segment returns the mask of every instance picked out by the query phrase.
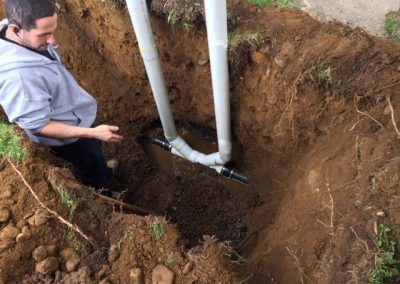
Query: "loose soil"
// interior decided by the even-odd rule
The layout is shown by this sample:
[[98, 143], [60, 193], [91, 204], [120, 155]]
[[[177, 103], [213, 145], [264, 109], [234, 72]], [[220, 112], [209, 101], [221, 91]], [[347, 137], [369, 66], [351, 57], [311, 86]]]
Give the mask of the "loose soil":
[[[65, 64], [82, 86], [95, 96], [99, 103], [98, 123], [118, 124], [125, 139], [121, 144], [104, 144], [106, 156], [118, 158], [121, 162], [112, 190], [125, 193], [127, 201], [152, 212], [144, 216], [107, 203], [74, 178], [68, 164], [52, 155], [47, 149], [32, 144], [20, 133], [27, 155], [16, 166], [41, 201], [60, 216], [79, 227], [92, 241], [87, 241], [41, 207], [8, 161], [1, 163], [0, 206], [0, 283], [136, 283], [138, 267], [147, 283], [160, 283], [156, 280], [174, 277], [175, 283], [239, 283], [247, 278], [247, 283], [366, 283], [374, 267], [376, 228], [379, 223], [395, 226], [400, 224], [399, 165], [399, 135], [396, 124], [399, 117], [400, 99], [397, 95], [400, 78], [400, 49], [398, 44], [337, 23], [323, 23], [298, 10], [259, 9], [243, 1], [229, 0], [229, 30], [238, 34], [262, 33], [259, 43], [234, 42], [230, 48], [232, 130], [234, 143], [233, 164], [251, 179], [248, 186], [224, 179], [204, 167], [190, 164], [149, 145], [150, 138], [163, 137], [156, 109], [130, 20], [122, 1], [58, 1], [60, 53]], [[173, 111], [180, 133], [201, 150], [215, 150], [215, 128], [206, 33], [202, 8], [185, 10], [193, 1], [178, 2], [153, 0], [151, 17]], [[185, 24], [178, 20], [174, 25], [166, 23], [171, 10], [178, 8]], [[62, 202], [60, 190], [72, 198], [72, 203]], [[162, 228], [164, 235], [157, 241], [153, 229]], [[236, 252], [247, 260], [240, 266]]]

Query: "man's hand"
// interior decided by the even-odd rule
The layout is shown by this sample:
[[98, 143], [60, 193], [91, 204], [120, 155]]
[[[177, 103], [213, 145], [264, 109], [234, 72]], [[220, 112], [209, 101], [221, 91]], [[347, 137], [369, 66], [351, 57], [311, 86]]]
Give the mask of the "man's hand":
[[49, 121], [42, 129], [37, 135], [39, 136], [52, 138], [59, 139], [82, 138], [94, 138], [102, 141], [109, 142], [117, 142], [122, 141], [123, 137], [115, 133], [120, 128], [116, 126], [106, 125], [101, 125], [94, 128], [88, 128], [72, 126], [57, 122], [53, 121]]
[[115, 132], [119, 130], [119, 127], [115, 126], [105, 125], [101, 125], [90, 129], [92, 133], [92, 138], [94, 138], [107, 142], [117, 142], [122, 141], [123, 137], [115, 133]]

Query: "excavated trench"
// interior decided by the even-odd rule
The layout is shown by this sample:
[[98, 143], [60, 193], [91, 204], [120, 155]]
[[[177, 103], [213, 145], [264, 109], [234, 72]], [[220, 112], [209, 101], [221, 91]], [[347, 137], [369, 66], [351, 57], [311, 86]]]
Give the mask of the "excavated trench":
[[[249, 177], [250, 185], [244, 185], [224, 178], [203, 166], [191, 164], [162, 150], [148, 142], [163, 135], [149, 85], [126, 11], [97, 1], [62, 2], [60, 16], [60, 51], [65, 63], [82, 85], [94, 95], [100, 104], [98, 122], [119, 125], [126, 140], [120, 144], [107, 144], [104, 149], [108, 157], [114, 156], [121, 160], [121, 168], [115, 179], [114, 190], [126, 190], [129, 202], [165, 217], [176, 226], [186, 250], [202, 243], [203, 235], [214, 235], [222, 242], [227, 241], [248, 260], [243, 265], [232, 267], [242, 280], [248, 278], [248, 283], [346, 283], [352, 281], [367, 281], [373, 265], [374, 224], [379, 221], [374, 213], [377, 208], [387, 208], [387, 222], [397, 222], [400, 218], [398, 211], [389, 198], [399, 183], [386, 181], [380, 173], [397, 169], [398, 144], [391, 114], [388, 102], [395, 108], [400, 106], [400, 100], [396, 94], [396, 85], [399, 81], [400, 49], [396, 43], [370, 36], [361, 30], [354, 30], [337, 23], [323, 24], [300, 11], [269, 9], [260, 10], [243, 1], [229, 1], [230, 27], [237, 34], [261, 33], [262, 37], [256, 42], [233, 43], [230, 48], [232, 129], [234, 143], [232, 164]], [[195, 148], [209, 154], [217, 149], [205, 28], [200, 18], [189, 26], [165, 24], [166, 12], [157, 10], [157, 1], [153, 1], [153, 10], [159, 15], [164, 13], [164, 18], [151, 16], [174, 115], [180, 134]], [[379, 177], [383, 191], [378, 199], [371, 190], [371, 177]]]

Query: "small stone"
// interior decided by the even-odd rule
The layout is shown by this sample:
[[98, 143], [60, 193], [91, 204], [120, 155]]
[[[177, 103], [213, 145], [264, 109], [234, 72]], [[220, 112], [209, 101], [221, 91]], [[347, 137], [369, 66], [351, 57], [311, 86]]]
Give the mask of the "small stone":
[[22, 232], [16, 227], [11, 224], [8, 224], [0, 233], [0, 239], [11, 239], [15, 240], [16, 236]]
[[147, 232], [143, 229], [139, 229], [138, 231], [140, 235], [145, 235], [146, 233]]
[[131, 284], [142, 284], [143, 282], [143, 273], [141, 269], [139, 268], [134, 268], [129, 271], [130, 283]]
[[0, 242], [0, 253], [4, 251], [9, 248], [13, 247], [15, 245], [15, 241], [12, 239], [1, 239]]
[[198, 60], [198, 64], [201, 66], [203, 66], [207, 64], [209, 60], [208, 58], [206, 59], [202, 59]]
[[183, 274], [187, 274], [188, 273], [192, 270], [194, 265], [193, 262], [188, 262], [185, 266], [183, 270]]
[[36, 248], [35, 249], [32, 253], [32, 257], [35, 261], [39, 262], [42, 261], [47, 258], [48, 254], [47, 250], [45, 246], [40, 246]]
[[56, 255], [58, 251], [58, 250], [57, 246], [53, 245], [48, 245], [50, 246], [46, 246], [47, 251], [49, 256], [56, 256]]
[[29, 226], [24, 226], [23, 228], [22, 226], [21, 232], [26, 235], [30, 235], [30, 231]]
[[296, 36], [295, 39], [295, 41], [301, 41], [302, 38], [300, 36]]
[[40, 262], [37, 263], [35, 268], [36, 272], [46, 275], [50, 275], [54, 273], [57, 269], [58, 271], [59, 264], [59, 260], [55, 257], [49, 257], [44, 260]]
[[6, 222], [10, 219], [11, 215], [10, 211], [6, 208], [0, 208], [0, 223], [5, 222]]
[[27, 220], [23, 219], [19, 221], [16, 226], [17, 228], [22, 229], [23, 227], [28, 226], [28, 224]]
[[60, 255], [65, 262], [66, 262], [73, 259], [76, 260], [80, 260], [80, 257], [74, 250], [70, 248], [66, 248], [60, 252]]
[[110, 284], [109, 280], [106, 278], [102, 280], [98, 283], [101, 284]]
[[32, 213], [29, 213], [25, 215], [24, 215], [23, 219], [26, 220], [27, 220], [31, 217], [34, 216], [34, 213], [30, 212]]
[[274, 61], [277, 66], [281, 68], [284, 68], [285, 67], [287, 62], [286, 62], [285, 58], [280, 57], [276, 56], [278, 57], [275, 57]]
[[36, 226], [40, 226], [49, 222], [50, 218], [49, 214], [46, 210], [42, 209], [37, 209], [34, 216], [34, 223]]
[[109, 249], [108, 259], [110, 263], [114, 262], [119, 256], [120, 254], [118, 249], [116, 245], [112, 245]]
[[96, 274], [96, 279], [99, 279], [97, 280], [104, 278], [104, 277], [109, 275], [111, 271], [111, 269], [109, 265], [103, 265], [101, 270]]
[[18, 236], [17, 234], [16, 241], [18, 243], [20, 243], [30, 239], [30, 235], [26, 235], [22, 233], [21, 232]]
[[67, 272], [70, 272], [75, 271], [78, 266], [80, 262], [80, 259], [71, 259], [66, 262], [66, 266]]
[[174, 273], [166, 267], [163, 265], [158, 264], [153, 270], [152, 273], [152, 283], [155, 284], [172, 284], [174, 280]]
[[262, 64], [265, 60], [265, 55], [259, 52], [256, 51], [251, 54], [252, 61], [257, 64]]
[[386, 213], [382, 210], [378, 210], [376, 213], [377, 216], [382, 218], [386, 217]]

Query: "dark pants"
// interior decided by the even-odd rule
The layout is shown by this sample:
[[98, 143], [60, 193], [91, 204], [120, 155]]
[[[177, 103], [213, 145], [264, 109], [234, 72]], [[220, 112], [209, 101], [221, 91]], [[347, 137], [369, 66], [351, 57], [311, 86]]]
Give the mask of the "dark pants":
[[62, 146], [52, 147], [51, 148], [56, 155], [71, 162], [74, 167], [74, 173], [79, 180], [83, 183], [98, 189], [107, 187], [112, 175], [112, 170], [108, 168], [102, 151], [101, 143], [99, 140], [95, 139], [82, 138], [73, 143]]

